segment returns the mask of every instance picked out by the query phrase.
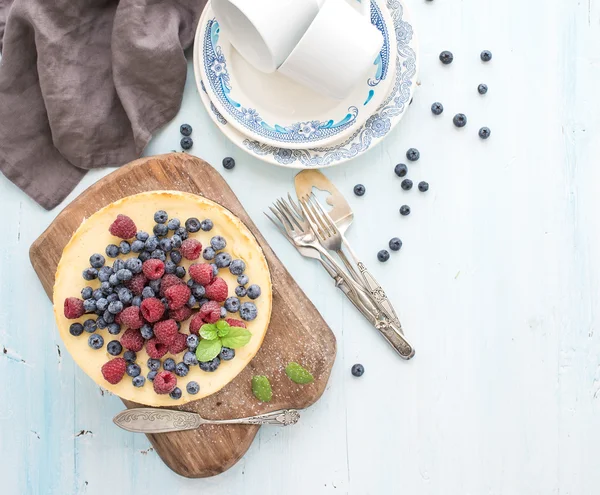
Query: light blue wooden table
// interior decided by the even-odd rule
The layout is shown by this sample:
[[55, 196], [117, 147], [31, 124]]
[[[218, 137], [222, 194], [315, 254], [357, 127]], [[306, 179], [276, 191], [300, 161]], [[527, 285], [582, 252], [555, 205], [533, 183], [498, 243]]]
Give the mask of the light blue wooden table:
[[[600, 280], [600, 166], [600, 91], [600, 4], [593, 0], [579, 2], [465, 1], [455, 2], [410, 0], [421, 44], [421, 83], [409, 112], [385, 142], [362, 157], [326, 173], [349, 198], [357, 216], [349, 238], [389, 293], [418, 352], [412, 363], [401, 362], [333, 286], [317, 264], [302, 260], [261, 215], [272, 199], [291, 191], [294, 171], [266, 165], [237, 149], [215, 128], [201, 105], [190, 68], [183, 106], [177, 118], [155, 137], [145, 154], [163, 153], [178, 148], [180, 123], [193, 124], [194, 153], [211, 163], [222, 173], [280, 258], [330, 324], [339, 341], [338, 355], [329, 386], [321, 401], [305, 412], [300, 425], [286, 429], [263, 428], [245, 457], [229, 471], [211, 479], [187, 480], [166, 469], [145, 438], [116, 429], [110, 418], [123, 407], [119, 399], [104, 393], [76, 367], [57, 336], [51, 307], [28, 261], [28, 247], [60, 210], [45, 212], [1, 177], [0, 191], [3, 225], [0, 247], [0, 493], [8, 495], [49, 494], [273, 494], [592, 495], [600, 494], [600, 334], [598, 327]], [[421, 150], [421, 160], [411, 168], [411, 179], [431, 182], [429, 193], [403, 192], [392, 168], [412, 145]], [[397, 234], [405, 245], [386, 265], [376, 262], [376, 252]], [[65, 204], [108, 171], [90, 173]], [[461, 131], [452, 127], [451, 115], [466, 112], [470, 123]], [[446, 68], [436, 58], [444, 48], [454, 51], [456, 61]], [[446, 113], [435, 119], [428, 109], [433, 101], [443, 101]], [[349, 367], [359, 361], [367, 368], [362, 379], [352, 378]], [[229, 154], [237, 159], [235, 171], [224, 171], [219, 162]], [[493, 136], [485, 143], [476, 136], [479, 126], [490, 126]], [[494, 60], [485, 66], [478, 59], [481, 49], [492, 49]], [[360, 181], [368, 190], [363, 198], [353, 197], [351, 188]], [[409, 218], [401, 218], [397, 208], [405, 202], [413, 207]], [[481, 98], [475, 89], [481, 81], [490, 85], [488, 94]]]

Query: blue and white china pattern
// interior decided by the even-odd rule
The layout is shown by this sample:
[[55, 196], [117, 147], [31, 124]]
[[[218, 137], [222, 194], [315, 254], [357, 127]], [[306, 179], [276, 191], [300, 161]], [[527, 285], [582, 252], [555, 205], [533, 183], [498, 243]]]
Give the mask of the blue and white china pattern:
[[[203, 56], [204, 70], [213, 95], [217, 97], [219, 102], [227, 112], [227, 117], [234, 119], [256, 135], [282, 143], [304, 143], [308, 145], [337, 135], [355, 124], [360, 110], [355, 106], [350, 106], [347, 110], [347, 114], [340, 119], [316, 120], [295, 123], [285, 126], [267, 123], [255, 109], [244, 106], [232, 97], [231, 81], [227, 68], [227, 62], [222, 49], [218, 44], [220, 31], [218, 22], [213, 18], [208, 20], [203, 43]], [[376, 70], [375, 75], [366, 81], [368, 94], [362, 106], [367, 105], [374, 95], [374, 87], [387, 77], [389, 69], [390, 50], [389, 43], [389, 34], [379, 8], [373, 0], [370, 5], [371, 13], [371, 22], [382, 34], [384, 41], [381, 52], [374, 63]], [[219, 120], [224, 118], [219, 113]]]

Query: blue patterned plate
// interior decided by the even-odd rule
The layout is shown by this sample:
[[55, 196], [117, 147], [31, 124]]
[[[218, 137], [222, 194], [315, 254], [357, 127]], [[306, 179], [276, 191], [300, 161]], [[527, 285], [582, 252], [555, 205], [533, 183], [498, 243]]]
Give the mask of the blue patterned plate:
[[381, 105], [370, 115], [365, 124], [357, 128], [352, 135], [331, 145], [317, 148], [292, 149], [288, 147], [274, 146], [249, 138], [232, 126], [217, 109], [206, 92], [202, 79], [199, 56], [201, 40], [199, 36], [203, 20], [201, 19], [195, 42], [194, 55], [194, 68], [196, 80], [201, 98], [210, 116], [217, 126], [234, 144], [254, 156], [266, 162], [280, 166], [299, 169], [306, 168], [321, 168], [343, 163], [363, 154], [384, 139], [403, 116], [408, 107], [416, 85], [418, 69], [416, 49], [417, 44], [412, 24], [404, 3], [399, 0], [377, 0], [378, 6], [385, 6], [393, 22], [393, 27], [390, 31], [395, 34], [397, 44], [395, 70], [390, 76], [393, 83]]
[[[242, 58], [230, 43], [226, 32], [221, 32], [218, 22], [214, 16], [210, 3], [206, 7], [199, 25], [196, 42], [201, 78], [206, 84], [206, 90], [218, 111], [239, 131], [249, 137], [274, 146], [283, 146], [294, 149], [328, 145], [346, 137], [359, 128], [383, 101], [390, 87], [395, 61], [390, 55], [396, 52], [396, 43], [392, 28], [392, 22], [386, 9], [380, 7], [378, 0], [371, 0], [371, 22], [381, 32], [384, 43], [371, 71], [349, 97], [343, 100], [335, 100], [319, 94], [292, 81], [279, 73], [265, 74], [257, 70]], [[358, 5], [357, 0], [349, 0]]]

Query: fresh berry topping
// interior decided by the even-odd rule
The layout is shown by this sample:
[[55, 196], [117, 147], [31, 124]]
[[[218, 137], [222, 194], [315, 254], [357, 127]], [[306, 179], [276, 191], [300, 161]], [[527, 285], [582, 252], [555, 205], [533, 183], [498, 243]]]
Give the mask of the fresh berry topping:
[[380, 262], [387, 262], [390, 256], [389, 252], [386, 250], [381, 250], [377, 253], [377, 257]]
[[235, 312], [239, 311], [240, 305], [240, 300], [236, 297], [230, 297], [225, 300], [224, 306], [227, 311], [231, 313], [235, 313]]
[[104, 344], [104, 340], [102, 336], [94, 333], [89, 336], [88, 343], [88, 345], [92, 348], [96, 350], [101, 349]]
[[160, 368], [161, 363], [159, 359], [155, 359], [151, 358], [147, 360], [147, 367], [152, 371], [158, 371]]
[[201, 223], [200, 223], [199, 219], [193, 217], [186, 220], [185, 225], [186, 230], [191, 233], [194, 233], [199, 231], [201, 227]]
[[141, 334], [144, 339], [148, 340], [154, 337], [154, 335], [152, 327], [150, 324], [146, 323], [140, 329]]
[[250, 321], [254, 320], [257, 316], [257, 309], [255, 304], [251, 302], [245, 302], [241, 305], [239, 313], [241, 318], [246, 321]]
[[177, 400], [181, 398], [182, 394], [182, 392], [180, 388], [178, 386], [171, 391], [169, 395], [172, 399]]
[[[188, 351], [184, 354], [183, 358], [183, 362], [187, 365], [190, 366], [194, 366], [198, 364], [198, 361], [196, 356], [194, 352], [190, 351]], [[191, 335], [195, 338], [196, 336]]]
[[107, 325], [108, 331], [111, 335], [117, 335], [121, 332], [121, 327], [118, 323], [114, 323], [106, 324], [106, 322], [104, 322], [103, 318], [98, 318], [97, 323], [98, 327], [101, 328], [99, 321], [102, 320], [103, 324]]
[[203, 258], [208, 261], [211, 260], [215, 258], [216, 254], [215, 250], [212, 247], [208, 246], [203, 250], [202, 254]]
[[394, 171], [397, 176], [401, 177], [405, 177], [408, 172], [408, 166], [402, 163], [398, 163], [395, 167]]
[[156, 374], [154, 379], [153, 384], [154, 389], [157, 394], [167, 394], [176, 388], [177, 383], [177, 379], [175, 375], [168, 371], [162, 371]]
[[221, 308], [219, 304], [215, 301], [209, 301], [205, 303], [200, 307], [199, 315], [204, 323], [214, 323], [220, 318], [221, 312]]
[[177, 323], [173, 320], [168, 320], [162, 321], [155, 324], [153, 328], [154, 333], [159, 342], [164, 344], [169, 345], [173, 342], [178, 332]]
[[442, 114], [444, 109], [442, 104], [439, 102], [434, 102], [431, 106], [431, 111], [434, 115], [438, 115]]
[[202, 244], [198, 240], [194, 239], [186, 239], [182, 244], [180, 250], [183, 257], [189, 260], [195, 260], [199, 258], [202, 251]]
[[395, 238], [390, 239], [389, 243], [389, 247], [392, 251], [396, 251], [400, 250], [402, 246], [402, 241], [397, 237], [393, 237]]
[[115, 258], [120, 254], [120, 250], [119, 247], [113, 244], [109, 244], [105, 249], [105, 252], [107, 256], [111, 258]]
[[[186, 305], [178, 309], [169, 311], [169, 318], [174, 320], [177, 322], [182, 322], [190, 318], [192, 314], [192, 310]], [[195, 298], [194, 301], [195, 303]]]
[[127, 349], [135, 352], [139, 352], [143, 348], [144, 344], [144, 340], [139, 329], [132, 329], [130, 328], [125, 331], [121, 337], [120, 341], [123, 346]]
[[90, 264], [93, 268], [99, 269], [104, 266], [105, 262], [105, 257], [100, 254], [96, 253], [91, 256], [89, 260]]
[[356, 377], [358, 377], [362, 376], [364, 372], [364, 368], [363, 365], [360, 364], [356, 364], [352, 366], [351, 371], [352, 375]]
[[216, 251], [224, 250], [227, 244], [225, 238], [219, 235], [212, 237], [210, 241], [211, 247]]
[[209, 372], [214, 372], [219, 367], [220, 363], [221, 362], [219, 357], [218, 356], [213, 359], [213, 360], [205, 362], [199, 362], [199, 366], [202, 371]]
[[366, 190], [365, 186], [362, 184], [358, 184], [354, 186], [354, 194], [357, 196], [362, 196], [365, 194]]
[[165, 295], [165, 291], [171, 287], [184, 284], [184, 282], [174, 274], [166, 274], [162, 279], [160, 283], [160, 290], [155, 292], [164, 297]]
[[228, 293], [228, 288], [227, 284], [224, 279], [220, 277], [216, 277], [212, 282], [205, 287], [205, 291], [206, 297], [212, 300], [220, 302], [224, 301], [227, 297]]
[[453, 62], [453, 54], [449, 51], [442, 51], [439, 56], [440, 61], [444, 64], [447, 65]]
[[246, 328], [246, 324], [243, 321], [231, 318], [226, 318], [225, 320], [231, 327], [235, 327]]
[[167, 371], [174, 371], [176, 366], [175, 360], [171, 358], [167, 358], [163, 363], [163, 368]]
[[161, 278], [164, 274], [164, 264], [161, 260], [155, 259], [149, 259], [143, 263], [143, 272], [146, 277], [150, 280], [156, 280]]
[[199, 392], [200, 388], [199, 384], [195, 381], [189, 381], [186, 386], [186, 390], [189, 394], [194, 395], [195, 395]]
[[73, 323], [72, 325], [71, 323], [69, 330], [70, 334], [74, 336], [78, 336], [82, 334], [84, 330], [83, 325], [80, 323]]
[[135, 253], [141, 253], [144, 249], [144, 242], [143, 242], [139, 240], [135, 240], [131, 245], [131, 251]]
[[257, 299], [261, 294], [261, 287], [256, 284], [251, 284], [247, 289], [247, 294], [250, 299]]
[[97, 327], [96, 321], [92, 319], [87, 319], [89, 320], [84, 321], [83, 326], [84, 330], [89, 333], [92, 333], [96, 331]]
[[419, 160], [420, 156], [420, 152], [415, 148], [411, 148], [407, 150], [406, 155], [407, 159], [410, 161], [415, 161]]
[[197, 336], [199, 332], [199, 330], [202, 326], [205, 323], [203, 319], [203, 315], [199, 312], [195, 314], [194, 315], [190, 322], [189, 329], [190, 333], [195, 336]]
[[204, 231], [211, 231], [214, 225], [211, 219], [206, 219], [201, 222], [201, 229]]
[[[177, 264], [181, 262], [182, 258], [181, 252], [178, 250], [174, 250], [170, 252], [170, 257], [173, 262]], [[182, 242], [180, 240], [178, 246], [179, 247], [181, 247]]]
[[191, 278], [195, 281], [204, 286], [210, 284], [213, 278], [213, 273], [212, 268], [209, 264], [204, 263], [200, 264], [192, 264], [189, 268], [189, 273]]
[[176, 364], [175, 372], [178, 376], [182, 377], [186, 376], [189, 372], [189, 368], [185, 363], [181, 362]]
[[112, 294], [108, 297], [114, 296], [117, 300], [115, 300], [109, 303], [108, 310], [109, 313], [115, 315], [121, 312], [122, 312], [124, 307], [122, 302], [118, 300], [118, 296], [116, 294]]
[[144, 319], [149, 322], [152, 323], [159, 321], [162, 317], [165, 311], [165, 307], [159, 299], [153, 297], [149, 297], [151, 298], [144, 299], [140, 307], [141, 312]]
[[225, 268], [229, 266], [231, 262], [232, 258], [230, 254], [228, 253], [223, 252], [218, 254], [217, 255], [215, 259], [215, 264], [216, 264], [218, 268]]
[[137, 357], [137, 353], [131, 350], [127, 350], [123, 355], [123, 357], [127, 363], [132, 363], [136, 361]]
[[136, 236], [137, 229], [135, 224], [132, 219], [125, 215], [119, 214], [116, 219], [109, 228], [109, 232], [113, 235], [122, 239], [130, 239]]
[[130, 329], [140, 329], [143, 324], [142, 316], [140, 312], [140, 308], [133, 306], [129, 306], [123, 310], [120, 314], [120, 318], [121, 324]]
[[65, 298], [64, 305], [64, 316], [69, 319], [76, 319], [82, 316], [85, 312], [84, 301], [78, 298], [73, 297]]
[[198, 336], [194, 334], [191, 334], [187, 336], [187, 345], [190, 350], [190, 351], [194, 351], [197, 347], [199, 342], [199, 340]]
[[181, 147], [183, 150], [187, 150], [191, 149], [193, 145], [193, 141], [191, 137], [186, 137], [188, 136], [184, 137], [183, 137], [180, 142]]
[[419, 191], [424, 192], [428, 191], [429, 187], [429, 184], [425, 181], [421, 181], [420, 183], [419, 181], [418, 187]]
[[[139, 274], [134, 275], [130, 280], [126, 281], [124, 285], [129, 289], [136, 295], [142, 295], [145, 286], [147, 282], [146, 276], [142, 273], [137, 273]], [[141, 266], [141, 261], [140, 264]]]
[[120, 253], [124, 255], [125, 255], [129, 254], [131, 250], [131, 246], [129, 242], [125, 241], [121, 241], [119, 245]]
[[[174, 355], [178, 354], [186, 350], [187, 350], [187, 334], [178, 333], [175, 337], [172, 343], [168, 346], [169, 352]], [[185, 375], [180, 375], [183, 376]]]
[[141, 369], [139, 365], [135, 363], [131, 363], [127, 365], [126, 370], [127, 375], [131, 377], [135, 377], [140, 375], [141, 371]]
[[226, 157], [222, 160], [222, 164], [225, 169], [230, 170], [234, 168], [236, 163], [234, 159], [231, 157]]
[[147, 376], [148, 380], [153, 381], [156, 376], [158, 372], [153, 370], [154, 371], [150, 371]]
[[148, 340], [146, 344], [146, 351], [149, 357], [155, 359], [159, 359], [163, 357], [167, 353], [168, 349], [167, 345], [160, 342], [155, 338], [151, 338], [153, 339]]
[[114, 385], [120, 382], [124, 375], [126, 370], [126, 361], [122, 358], [115, 358], [105, 363], [101, 368], [101, 371], [103, 376], [106, 381]]
[[155, 236], [150, 236], [145, 242], [144, 249], [145, 251], [150, 253], [157, 249], [159, 245], [159, 241], [157, 237]]
[[90, 267], [85, 269], [82, 273], [82, 277], [87, 281], [95, 280], [98, 276], [98, 270], [94, 268]]
[[142, 387], [145, 383], [146, 379], [144, 376], [138, 375], [140, 376], [137, 376], [132, 379], [132, 383], [134, 387]]
[[404, 179], [401, 183], [401, 186], [403, 190], [408, 190], [412, 189], [413, 185], [413, 184], [412, 180], [408, 179]]
[[245, 297], [247, 294], [247, 290], [244, 286], [240, 285], [235, 288], [235, 294], [239, 297]]
[[180, 228], [181, 224], [180, 220], [177, 218], [173, 218], [169, 220], [167, 224], [168, 230], [176, 231], [176, 230]]
[[155, 222], [158, 223], [162, 224], [166, 223], [168, 219], [168, 215], [166, 211], [162, 210], [158, 210], [160, 211], [155, 212], [154, 217], [153, 216]]
[[237, 277], [237, 283], [242, 286], [243, 286], [247, 285], [249, 281], [249, 277], [246, 275], [241, 275]]
[[235, 350], [227, 347], [222, 347], [220, 352], [219, 355], [220, 359], [226, 361], [233, 359], [235, 356]]
[[239, 259], [235, 259], [229, 264], [229, 269], [232, 275], [238, 276], [242, 275], [246, 268], [245, 262], [243, 260]]
[[191, 294], [189, 287], [184, 283], [178, 285], [174, 285], [165, 290], [164, 291], [170, 309], [175, 310], [179, 309], [185, 306]]
[[168, 229], [167, 225], [163, 224], [156, 224], [153, 228], [153, 232], [157, 237], [161, 237], [167, 235], [168, 231]]

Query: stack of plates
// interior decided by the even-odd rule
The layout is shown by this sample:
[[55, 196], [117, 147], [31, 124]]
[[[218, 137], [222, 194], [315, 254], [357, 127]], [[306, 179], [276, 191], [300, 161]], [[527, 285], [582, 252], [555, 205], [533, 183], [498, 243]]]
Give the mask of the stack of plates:
[[412, 26], [403, 3], [398, 0], [371, 0], [371, 22], [382, 34], [384, 43], [370, 73], [345, 100], [335, 100], [318, 94], [277, 73], [265, 74], [257, 70], [242, 58], [232, 46], [225, 32], [221, 32], [210, 3], [206, 6], [197, 29], [194, 50], [194, 70], [201, 98], [214, 122], [233, 143], [262, 160], [277, 165], [295, 168], [319, 168], [341, 163], [361, 155], [384, 138], [403, 116], [411, 100], [417, 76], [416, 42]]

